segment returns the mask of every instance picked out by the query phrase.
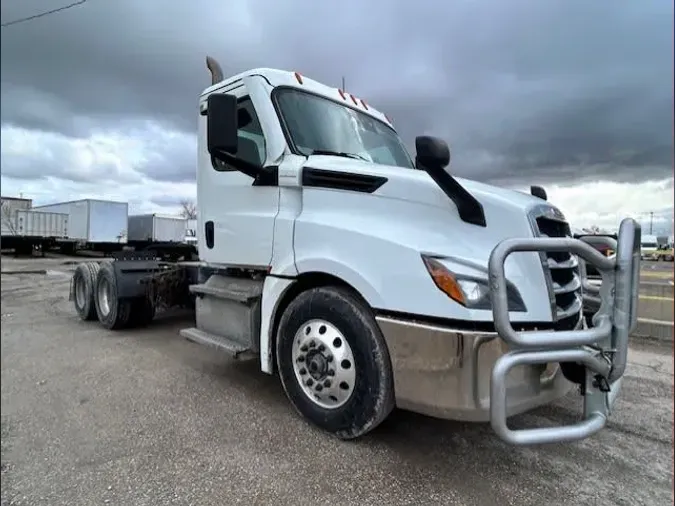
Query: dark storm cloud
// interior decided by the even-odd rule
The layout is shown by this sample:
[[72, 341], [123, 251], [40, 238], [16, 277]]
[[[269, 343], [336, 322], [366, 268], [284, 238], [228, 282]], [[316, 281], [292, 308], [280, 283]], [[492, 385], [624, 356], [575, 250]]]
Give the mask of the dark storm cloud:
[[[92, 129], [118, 128], [128, 120], [149, 118], [183, 132], [195, 132], [197, 94], [209, 83], [203, 56], [213, 54], [222, 62], [226, 75], [257, 66], [289, 68], [336, 86], [344, 74], [349, 89], [389, 114], [409, 147], [417, 134], [434, 133], [448, 140], [453, 150], [452, 171], [459, 175], [514, 184], [519, 181], [564, 182], [592, 179], [635, 181], [672, 176], [672, 31], [673, 3], [660, 0], [601, 2], [570, 0], [414, 2], [376, 0], [333, 3], [288, 0], [282, 3], [261, 0], [224, 3], [206, 0], [173, 3], [156, 0], [89, 0], [86, 4], [62, 13], [2, 30], [2, 123], [85, 137]], [[177, 180], [194, 178], [193, 148], [186, 147], [183, 156], [175, 151], [140, 168], [154, 178]], [[3, 22], [44, 10], [43, 1], [2, 2]]]

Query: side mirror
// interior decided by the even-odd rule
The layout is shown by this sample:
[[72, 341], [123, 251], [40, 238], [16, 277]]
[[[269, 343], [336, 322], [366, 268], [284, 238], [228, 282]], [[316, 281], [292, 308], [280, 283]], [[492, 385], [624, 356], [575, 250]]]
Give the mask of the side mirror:
[[215, 93], [209, 96], [207, 100], [207, 147], [210, 154], [215, 157], [222, 159], [224, 155], [236, 155], [238, 148], [238, 142], [237, 131], [238, 127], [237, 114], [237, 98], [232, 95]]
[[427, 136], [419, 136], [415, 138], [416, 156], [416, 164], [425, 167], [433, 169], [443, 169], [449, 165], [450, 159], [450, 151], [446, 142], [438, 138]]
[[532, 195], [541, 199], [545, 201], [547, 201], [547, 194], [544, 188], [539, 186], [531, 186], [530, 189], [531, 195]]

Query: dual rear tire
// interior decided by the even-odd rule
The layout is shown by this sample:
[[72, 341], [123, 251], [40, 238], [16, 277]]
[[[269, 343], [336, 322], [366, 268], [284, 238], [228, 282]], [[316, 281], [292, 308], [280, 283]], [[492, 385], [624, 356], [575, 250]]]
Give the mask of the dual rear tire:
[[146, 325], [154, 318], [154, 308], [152, 304], [147, 298], [143, 297], [128, 299], [120, 299], [118, 295], [117, 279], [111, 262], [87, 262], [78, 265], [73, 276], [72, 294], [76, 311], [82, 320], [89, 321], [97, 319], [106, 329], [115, 330]]

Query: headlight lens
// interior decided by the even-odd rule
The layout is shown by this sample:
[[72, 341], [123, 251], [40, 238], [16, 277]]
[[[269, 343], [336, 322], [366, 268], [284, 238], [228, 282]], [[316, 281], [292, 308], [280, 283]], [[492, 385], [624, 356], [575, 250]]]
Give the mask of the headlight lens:
[[[488, 280], [472, 276], [463, 275], [452, 272], [436, 259], [423, 255], [422, 259], [432, 279], [438, 288], [453, 300], [470, 309], [480, 309], [491, 310], [490, 290]], [[519, 292], [511, 283], [507, 283], [507, 291], [509, 311], [520, 312], [526, 312], [526, 307]]]

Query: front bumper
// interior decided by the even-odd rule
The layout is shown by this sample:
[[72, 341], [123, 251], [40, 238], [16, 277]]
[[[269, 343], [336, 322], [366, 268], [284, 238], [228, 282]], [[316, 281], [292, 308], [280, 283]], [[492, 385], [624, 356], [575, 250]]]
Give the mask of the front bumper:
[[[389, 349], [393, 369], [396, 403], [397, 407], [435, 417], [472, 422], [486, 422], [490, 420], [490, 384], [491, 372], [500, 357], [509, 351], [509, 346], [495, 333], [468, 332], [445, 327], [396, 318], [378, 316], [377, 320]], [[573, 385], [564, 378], [558, 363], [538, 365], [525, 365], [515, 368], [508, 376], [507, 393], [509, 400], [507, 411], [508, 416], [518, 414], [548, 403], [568, 393]]]
[[[621, 224], [614, 257], [607, 258], [584, 241], [570, 238], [547, 238], [507, 239], [498, 244], [490, 254], [489, 269], [492, 309], [496, 334], [471, 333], [378, 316], [378, 322], [389, 347], [394, 372], [397, 406], [435, 416], [471, 421], [490, 420], [493, 430], [507, 443], [523, 445], [572, 441], [588, 437], [604, 427], [619, 392], [627, 361], [628, 339], [637, 322], [637, 312], [640, 260], [640, 226], [633, 219], [624, 219]], [[557, 252], [568, 251], [580, 257], [584, 303], [596, 310], [591, 327], [579, 326], [573, 330], [516, 331], [509, 320], [507, 288], [504, 265], [508, 256], [519, 251]], [[584, 369], [580, 385], [584, 404], [583, 420], [573, 425], [517, 430], [507, 427], [507, 417], [546, 403], [565, 394], [571, 387], [559, 370], [559, 363], [577, 363]], [[590, 284], [585, 274], [586, 261], [594, 266], [602, 278], [600, 286]]]

